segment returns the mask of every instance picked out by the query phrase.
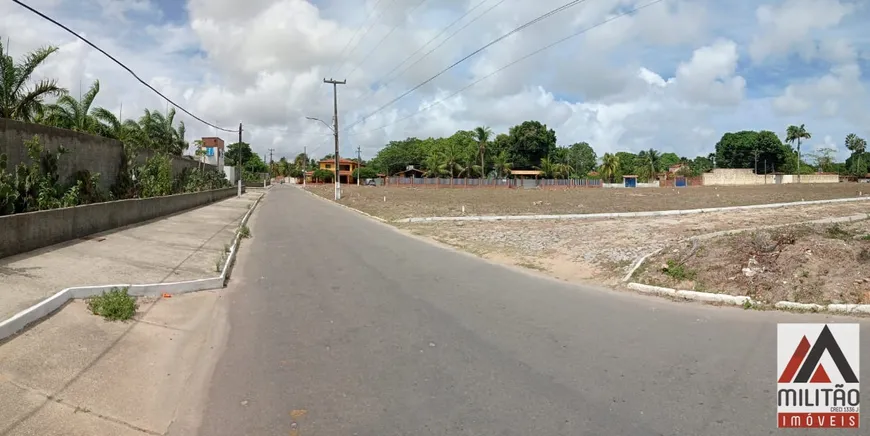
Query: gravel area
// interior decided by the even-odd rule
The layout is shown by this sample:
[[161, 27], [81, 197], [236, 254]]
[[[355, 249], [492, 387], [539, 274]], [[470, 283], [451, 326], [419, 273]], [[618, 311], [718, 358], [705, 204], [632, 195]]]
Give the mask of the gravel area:
[[[834, 184], [770, 185], [734, 187], [645, 188], [631, 189], [575, 188], [549, 189], [463, 188], [358, 187], [354, 185], [343, 186], [343, 204], [388, 220], [416, 217], [478, 215], [568, 214], [576, 213], [628, 212], [703, 208], [854, 197], [859, 195], [870, 196], [870, 186], [853, 183]], [[333, 185], [309, 186], [310, 191], [329, 199], [333, 198]]]

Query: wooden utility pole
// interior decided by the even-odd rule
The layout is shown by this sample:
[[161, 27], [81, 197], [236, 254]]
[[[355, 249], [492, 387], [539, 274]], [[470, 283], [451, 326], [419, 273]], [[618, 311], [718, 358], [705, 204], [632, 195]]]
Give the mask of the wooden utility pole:
[[334, 170], [334, 181], [335, 185], [334, 198], [337, 202], [341, 198], [340, 183], [340, 164], [339, 141], [339, 132], [338, 127], [339, 123], [338, 119], [337, 100], [337, 84], [346, 84], [346, 80], [340, 81], [324, 78], [322, 82], [326, 83], [333, 84], [334, 98], [334, 109], [333, 126], [335, 147], [334, 156], [335, 169]]
[[307, 186], [306, 185], [307, 171], [308, 159], [307, 150], [307, 146], [304, 146], [303, 153], [304, 157], [303, 170], [303, 187]]
[[358, 146], [357, 153], [358, 153], [357, 172], [357, 186], [360, 186], [361, 172], [361, 147]]

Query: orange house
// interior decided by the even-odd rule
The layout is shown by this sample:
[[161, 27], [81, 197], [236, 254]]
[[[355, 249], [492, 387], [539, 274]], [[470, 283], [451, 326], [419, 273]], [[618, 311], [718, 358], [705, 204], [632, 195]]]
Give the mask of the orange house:
[[[339, 178], [341, 183], [351, 183], [354, 171], [360, 166], [357, 162], [347, 159], [340, 159], [339, 164]], [[319, 168], [322, 170], [334, 171], [335, 167], [335, 159], [324, 159], [319, 162]]]

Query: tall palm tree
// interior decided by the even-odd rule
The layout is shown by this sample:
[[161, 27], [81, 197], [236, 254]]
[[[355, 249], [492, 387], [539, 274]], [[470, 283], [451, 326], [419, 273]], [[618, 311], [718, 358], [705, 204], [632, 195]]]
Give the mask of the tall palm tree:
[[47, 106], [47, 117], [50, 123], [58, 127], [85, 133], [100, 133], [102, 129], [99, 122], [91, 112], [91, 107], [93, 102], [100, 90], [100, 84], [97, 79], [83, 96], [78, 100], [66, 92], [53, 104]]
[[600, 172], [603, 178], [607, 180], [611, 183], [613, 183], [614, 176], [619, 172], [620, 168], [619, 158], [615, 154], [609, 153], [605, 153], [602, 157], [602, 163], [600, 167]]
[[786, 134], [786, 142], [792, 143], [797, 142], [797, 165], [798, 183], [800, 183], [801, 173], [801, 165], [800, 148], [802, 140], [811, 138], [811, 133], [807, 131], [803, 123], [799, 126], [792, 125], [788, 126]]
[[44, 98], [51, 96], [60, 96], [66, 91], [57, 85], [56, 79], [44, 79], [36, 83], [32, 83], [31, 77], [37, 67], [58, 49], [52, 46], [43, 47], [29, 53], [17, 64], [4, 48], [0, 40], [0, 118], [18, 119], [23, 121], [30, 122], [41, 113]]
[[475, 139], [478, 144], [478, 151], [480, 158], [481, 165], [480, 166], [480, 173], [484, 178], [486, 173], [485, 168], [485, 153], [486, 147], [491, 137], [493, 132], [489, 127], [485, 126], [479, 126], [473, 130]]
[[184, 140], [185, 132], [185, 126], [183, 122], [179, 122], [177, 129], [174, 125], [175, 109], [171, 108], [165, 115], [157, 111], [151, 111], [146, 109], [144, 114], [139, 121], [139, 125], [149, 140], [151, 148], [160, 151], [179, 156], [188, 149], [188, 143]]
[[857, 174], [857, 169], [862, 168], [862, 158], [867, 146], [867, 141], [853, 133], [849, 133], [845, 139], [845, 144], [848, 150], [850, 150], [856, 158], [854, 164], [853, 163], [854, 168], [849, 170], [854, 170], [853, 173]]
[[448, 140], [446, 145], [442, 151], [441, 149], [442, 157], [442, 163], [441, 168], [443, 172], [450, 174], [451, 182], [457, 173], [461, 173], [465, 169], [459, 163], [462, 159], [462, 152], [458, 144], [454, 141]]
[[657, 175], [660, 164], [660, 155], [657, 150], [650, 148], [646, 153], [646, 157], [650, 170], [650, 179], [657, 179]]

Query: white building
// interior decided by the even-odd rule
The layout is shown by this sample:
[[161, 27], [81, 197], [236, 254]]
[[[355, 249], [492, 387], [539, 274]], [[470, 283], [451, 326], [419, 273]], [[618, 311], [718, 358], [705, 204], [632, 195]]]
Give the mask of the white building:
[[215, 166], [220, 170], [222, 170], [224, 166], [225, 144], [221, 138], [215, 137], [203, 137], [202, 140], [201, 150], [199, 157], [202, 162]]

